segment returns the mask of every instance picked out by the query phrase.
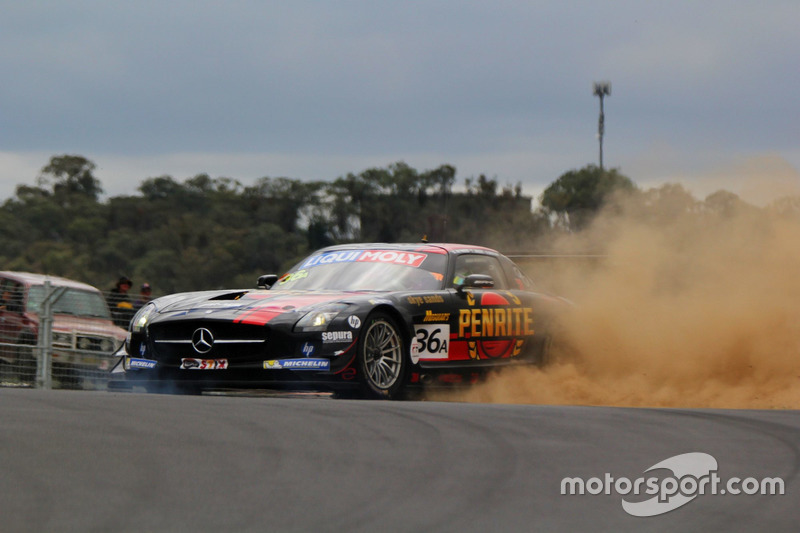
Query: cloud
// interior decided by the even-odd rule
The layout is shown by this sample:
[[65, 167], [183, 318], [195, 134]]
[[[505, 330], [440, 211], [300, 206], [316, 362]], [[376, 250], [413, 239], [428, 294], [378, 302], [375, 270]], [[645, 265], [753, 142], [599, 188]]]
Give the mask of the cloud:
[[[414, 166], [427, 166], [434, 155], [466, 174], [497, 174], [501, 181], [538, 184], [596, 160], [597, 101], [591, 94], [592, 81], [610, 78], [615, 92], [606, 102], [606, 164], [627, 170], [655, 144], [668, 144], [689, 173], [703, 172], [718, 161], [774, 153], [798, 168], [800, 160], [794, 143], [798, 113], [793, 92], [800, 82], [795, 55], [800, 39], [792, 24], [800, 10], [794, 1], [749, 4], [678, 2], [665, 4], [618, 1], [609, 3], [433, 1], [415, 5], [360, 1], [330, 4], [300, 0], [292, 3], [234, 1], [223, 4], [176, 2], [105, 3], [86, 0], [63, 4], [19, 3], [5, 7], [0, 26], [0, 68], [4, 73], [4, 89], [0, 94], [0, 147], [23, 161], [33, 154], [80, 153], [91, 159], [117, 158], [131, 163], [125, 174], [139, 176], [161, 157], [165, 163], [183, 153], [218, 161], [253, 160], [298, 162], [278, 165], [280, 173], [306, 177], [331, 176], [402, 159]], [[272, 166], [233, 164], [219, 174], [249, 176], [272, 172]], [[157, 169], [156, 174], [172, 174], [194, 165]], [[662, 172], [652, 167], [643, 180]], [[346, 170], [334, 161], [353, 161]]]

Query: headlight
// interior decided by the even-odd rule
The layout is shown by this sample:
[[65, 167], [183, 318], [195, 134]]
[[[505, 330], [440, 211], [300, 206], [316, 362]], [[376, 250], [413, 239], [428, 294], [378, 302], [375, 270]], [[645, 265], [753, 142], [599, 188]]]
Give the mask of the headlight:
[[57, 346], [72, 348], [73, 346], [73, 336], [71, 333], [57, 332], [54, 331], [52, 335], [52, 345]]
[[317, 308], [303, 316], [297, 323], [295, 328], [304, 331], [321, 331], [325, 329], [335, 317], [348, 308], [349, 304], [337, 303], [325, 305], [321, 307]]
[[104, 338], [100, 344], [100, 348], [102, 352], [106, 353], [110, 353], [114, 351], [117, 345], [117, 343], [112, 339], [108, 338]]
[[138, 311], [131, 321], [131, 328], [134, 333], [138, 333], [145, 328], [151, 315], [155, 312], [156, 308], [153, 303], [149, 303]]

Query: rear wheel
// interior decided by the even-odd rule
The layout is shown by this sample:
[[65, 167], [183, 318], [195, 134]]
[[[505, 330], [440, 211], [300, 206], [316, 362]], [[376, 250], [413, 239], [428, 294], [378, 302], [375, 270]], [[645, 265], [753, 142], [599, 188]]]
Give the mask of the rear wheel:
[[371, 397], [385, 399], [397, 399], [401, 396], [405, 383], [409, 362], [406, 352], [406, 343], [400, 329], [392, 317], [385, 313], [377, 312], [368, 317], [360, 337], [357, 354], [359, 371], [365, 391]]
[[577, 353], [570, 341], [567, 331], [563, 324], [555, 320], [550, 323], [546, 329], [547, 333], [542, 343], [541, 350], [537, 362], [538, 366], [543, 367], [549, 366], [561, 361], [574, 359]]

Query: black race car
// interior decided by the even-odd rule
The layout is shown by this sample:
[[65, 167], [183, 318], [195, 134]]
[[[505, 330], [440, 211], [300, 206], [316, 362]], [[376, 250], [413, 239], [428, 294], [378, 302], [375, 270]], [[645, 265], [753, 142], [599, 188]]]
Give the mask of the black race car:
[[508, 364], [542, 364], [546, 360], [557, 314], [565, 305], [564, 300], [540, 292], [510, 259], [491, 249], [461, 244], [351, 244], [326, 248], [313, 253], [282, 276], [266, 275], [258, 279], [258, 289], [208, 291], [176, 294], [156, 299], [141, 309], [131, 321], [123, 359], [124, 383], [144, 385], [148, 390], [173, 389], [197, 391], [204, 388], [273, 387], [328, 389], [342, 394], [382, 398], [401, 398], [407, 390], [425, 385], [474, 382], [489, 369]]

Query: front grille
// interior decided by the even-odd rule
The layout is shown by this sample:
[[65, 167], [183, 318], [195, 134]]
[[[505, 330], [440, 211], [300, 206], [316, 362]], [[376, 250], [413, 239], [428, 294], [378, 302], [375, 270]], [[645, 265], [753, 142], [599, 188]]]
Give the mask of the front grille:
[[[234, 359], [238, 361], [259, 360], [265, 356], [269, 330], [266, 326], [261, 326], [209, 321], [187, 321], [151, 325], [149, 330], [151, 346], [156, 359], [163, 362], [176, 363], [182, 358], [225, 359]], [[204, 351], [197, 351], [191, 341], [199, 329], [206, 329], [211, 335], [204, 339], [211, 347], [203, 346]]]

